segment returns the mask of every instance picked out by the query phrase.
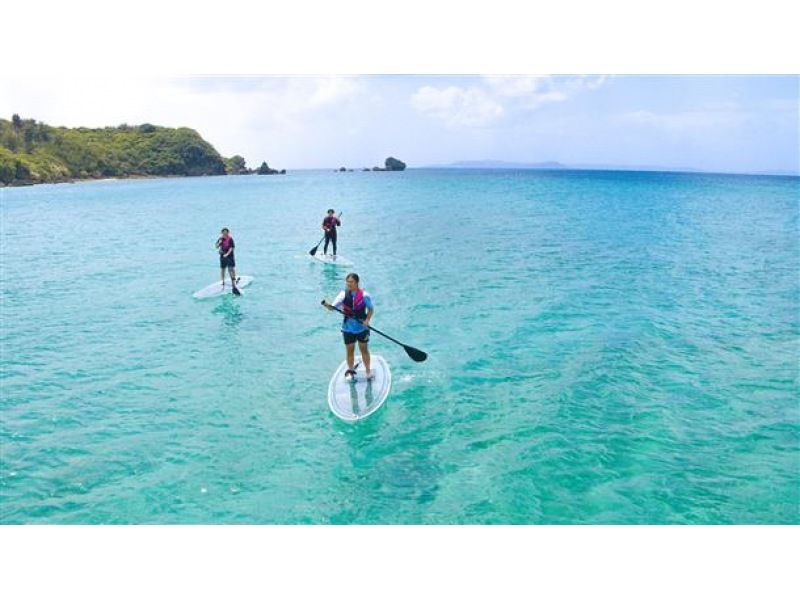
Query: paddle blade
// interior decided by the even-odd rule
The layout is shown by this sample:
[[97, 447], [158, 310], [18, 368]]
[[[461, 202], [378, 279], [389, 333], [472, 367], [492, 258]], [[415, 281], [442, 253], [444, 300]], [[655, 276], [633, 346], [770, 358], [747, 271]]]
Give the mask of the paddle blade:
[[234, 285], [232, 288], [232, 291], [234, 295], [240, 296], [241, 294], [241, 293], [238, 288]]
[[428, 356], [427, 353], [413, 347], [402, 345], [409, 357], [413, 360], [417, 362], [421, 362], [426, 360]]
[[309, 251], [309, 253], [312, 257], [315, 256], [316, 253], [318, 249], [319, 245], [317, 245]]

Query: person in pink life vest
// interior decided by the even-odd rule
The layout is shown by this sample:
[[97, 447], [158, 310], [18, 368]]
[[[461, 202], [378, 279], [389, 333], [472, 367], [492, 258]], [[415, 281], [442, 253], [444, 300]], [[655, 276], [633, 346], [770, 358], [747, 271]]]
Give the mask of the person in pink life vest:
[[220, 263], [222, 286], [225, 287], [225, 270], [227, 269], [229, 273], [233, 290], [237, 291], [236, 284], [239, 280], [236, 278], [234, 250], [235, 246], [234, 239], [230, 235], [228, 227], [221, 230], [221, 236], [217, 240], [215, 246], [219, 250], [220, 258]]
[[367, 380], [372, 379], [374, 375], [371, 370], [370, 355], [368, 346], [370, 330], [367, 326], [375, 312], [371, 296], [359, 287], [359, 276], [355, 273], [349, 273], [346, 278], [346, 289], [340, 292], [332, 304], [326, 302], [322, 303], [329, 311], [335, 307], [341, 309], [345, 314], [341, 329], [346, 350], [346, 358], [348, 367], [345, 373], [345, 378], [351, 381], [355, 381], [356, 373], [354, 365], [355, 359], [355, 343], [357, 342], [361, 354]]

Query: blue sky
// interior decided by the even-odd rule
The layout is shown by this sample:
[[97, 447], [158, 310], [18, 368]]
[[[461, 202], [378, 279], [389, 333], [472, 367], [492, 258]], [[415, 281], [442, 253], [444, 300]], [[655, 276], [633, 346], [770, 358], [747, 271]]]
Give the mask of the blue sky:
[[7, 79], [0, 83], [0, 114], [7, 119], [15, 112], [57, 126], [101, 126], [144, 123], [195, 128], [224, 155], [242, 154], [252, 167], [265, 159], [273, 167], [292, 169], [374, 166], [393, 154], [413, 167], [485, 159], [525, 162], [557, 161], [570, 165], [594, 164], [682, 167], [725, 172], [799, 171], [798, 115], [800, 78], [796, 76], [435, 76], [392, 75], [388, 76], [260, 77], [178, 77], [110, 79], [48, 78]]

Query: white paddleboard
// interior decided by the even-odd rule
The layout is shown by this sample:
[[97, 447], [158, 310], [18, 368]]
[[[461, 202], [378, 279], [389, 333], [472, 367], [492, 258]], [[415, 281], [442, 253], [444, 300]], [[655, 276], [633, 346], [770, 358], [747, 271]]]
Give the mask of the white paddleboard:
[[344, 257], [340, 255], [335, 256], [329, 255], [331, 254], [325, 255], [318, 252], [312, 257], [316, 260], [326, 264], [335, 265], [333, 266], [349, 267], [353, 266], [353, 262]]
[[[230, 283], [230, 279], [226, 276], [225, 284], [223, 288], [221, 281], [217, 281], [198, 291], [193, 294], [193, 298], [204, 299], [204, 298], [217, 297], [226, 294], [232, 293], [232, 287]], [[241, 289], [249, 285], [255, 278], [251, 276], [239, 276], [238, 281], [237, 288]]]
[[339, 418], [346, 421], [355, 421], [365, 418], [378, 410], [388, 397], [391, 387], [391, 372], [388, 364], [382, 356], [371, 354], [371, 364], [374, 377], [371, 381], [366, 380], [365, 370], [358, 350], [356, 347], [356, 374], [355, 382], [350, 382], [344, 378], [344, 374], [348, 367], [346, 361], [342, 362], [334, 374], [330, 382], [328, 392], [328, 401], [331, 411]]

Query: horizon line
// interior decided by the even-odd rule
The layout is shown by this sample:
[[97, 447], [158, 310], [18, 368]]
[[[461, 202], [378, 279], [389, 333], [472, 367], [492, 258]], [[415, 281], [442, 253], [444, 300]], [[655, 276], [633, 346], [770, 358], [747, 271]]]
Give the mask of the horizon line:
[[[755, 176], [778, 176], [800, 178], [800, 171], [795, 172], [775, 170], [771, 171], [728, 171], [708, 170], [689, 167], [629, 166], [619, 165], [563, 165], [554, 167], [522, 166], [467, 166], [445, 165], [426, 165], [422, 166], [407, 166], [405, 170], [503, 170], [536, 171], [549, 171], [553, 172], [566, 171], [626, 172], [650, 172], [684, 174], [709, 174]], [[286, 168], [287, 174], [291, 171], [324, 171], [339, 172], [339, 167], [300, 167], [298, 168]], [[346, 172], [365, 172], [362, 167], [348, 168]], [[374, 172], [370, 168], [367, 172]]]

